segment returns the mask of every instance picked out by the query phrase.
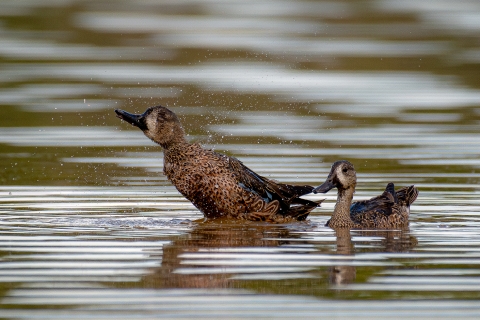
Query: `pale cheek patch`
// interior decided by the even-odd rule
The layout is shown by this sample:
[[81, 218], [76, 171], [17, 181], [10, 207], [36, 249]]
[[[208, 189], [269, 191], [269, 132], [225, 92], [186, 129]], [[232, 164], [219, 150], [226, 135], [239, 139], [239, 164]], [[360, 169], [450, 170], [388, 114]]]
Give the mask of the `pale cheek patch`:
[[348, 180], [344, 173], [342, 171], [343, 167], [342, 166], [338, 166], [340, 167], [336, 168], [336, 172], [335, 173], [338, 180], [341, 184], [343, 186], [347, 186], [348, 184]]
[[345, 178], [345, 176], [341, 175], [336, 177], [338, 178], [338, 179], [342, 185], [343, 186], [347, 186], [348, 184]]
[[153, 132], [157, 131], [154, 129], [156, 129], [157, 123], [156, 119], [152, 119], [151, 117], [147, 117], [146, 120], [146, 125], [149, 131]]

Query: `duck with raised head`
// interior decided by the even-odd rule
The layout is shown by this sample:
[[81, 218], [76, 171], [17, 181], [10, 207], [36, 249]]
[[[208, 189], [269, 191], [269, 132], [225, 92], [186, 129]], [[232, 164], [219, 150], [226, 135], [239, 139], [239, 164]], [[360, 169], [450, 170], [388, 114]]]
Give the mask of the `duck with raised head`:
[[326, 225], [332, 228], [339, 228], [362, 229], [368, 228], [375, 229], [390, 229], [403, 228], [408, 226], [408, 222], [410, 210], [410, 206], [416, 199], [418, 195], [418, 190], [412, 185], [395, 191], [393, 183], [388, 183], [384, 192], [379, 196], [367, 200], [356, 202], [352, 204], [353, 195], [355, 191], [356, 183], [356, 172], [353, 165], [349, 161], [342, 160], [334, 163], [326, 180], [323, 184], [313, 190], [313, 193], [325, 193], [334, 188], [338, 189], [337, 200], [333, 214], [331, 218]]
[[164, 154], [164, 165], [163, 172], [176, 188], [183, 195], [208, 218], [217, 218], [222, 217], [280, 223], [305, 220], [311, 211], [323, 201], [309, 201], [299, 197], [305, 194], [311, 193], [314, 187], [306, 185], [302, 186], [283, 184], [258, 175], [236, 158], [214, 152], [204, 148], [198, 144], [187, 142], [184, 131], [175, 113], [163, 106], [156, 106], [147, 109], [143, 114], [132, 114], [119, 109], [115, 110], [117, 117], [141, 129], [146, 136], [163, 148]]

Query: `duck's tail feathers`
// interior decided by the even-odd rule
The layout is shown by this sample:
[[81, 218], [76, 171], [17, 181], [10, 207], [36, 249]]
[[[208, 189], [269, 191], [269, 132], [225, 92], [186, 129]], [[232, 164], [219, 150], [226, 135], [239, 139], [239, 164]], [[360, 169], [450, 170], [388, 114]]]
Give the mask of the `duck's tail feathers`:
[[396, 192], [398, 199], [399, 204], [409, 206], [417, 199], [419, 192], [417, 188], [413, 185], [410, 186], [406, 187], [405, 187], [398, 190]]
[[305, 220], [313, 209], [317, 208], [325, 199], [318, 200], [314, 201], [298, 198], [291, 204], [287, 213], [285, 214], [287, 215], [295, 218], [296, 220], [301, 221]]
[[397, 203], [398, 201], [397, 193], [395, 192], [394, 185], [391, 181], [390, 183], [388, 183], [385, 190], [384, 195], [391, 199], [394, 203]]

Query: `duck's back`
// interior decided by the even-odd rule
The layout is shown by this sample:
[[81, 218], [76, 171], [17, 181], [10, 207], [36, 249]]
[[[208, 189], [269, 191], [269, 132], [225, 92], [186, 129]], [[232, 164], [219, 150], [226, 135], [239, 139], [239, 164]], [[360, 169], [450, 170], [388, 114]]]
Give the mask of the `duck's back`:
[[418, 194], [418, 190], [413, 186], [403, 188], [397, 191], [394, 190], [394, 183], [389, 183], [383, 193], [379, 196], [366, 200], [353, 203], [350, 209], [350, 215], [353, 222], [367, 228], [388, 228], [404, 226], [408, 224], [409, 206], [416, 198]]

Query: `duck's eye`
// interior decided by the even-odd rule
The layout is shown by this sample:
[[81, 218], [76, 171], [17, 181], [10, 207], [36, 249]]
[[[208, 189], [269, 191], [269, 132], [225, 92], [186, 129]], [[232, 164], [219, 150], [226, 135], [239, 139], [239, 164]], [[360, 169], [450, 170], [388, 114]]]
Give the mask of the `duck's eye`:
[[343, 168], [343, 170], [341, 170], [345, 173], [348, 172], [348, 168]]

